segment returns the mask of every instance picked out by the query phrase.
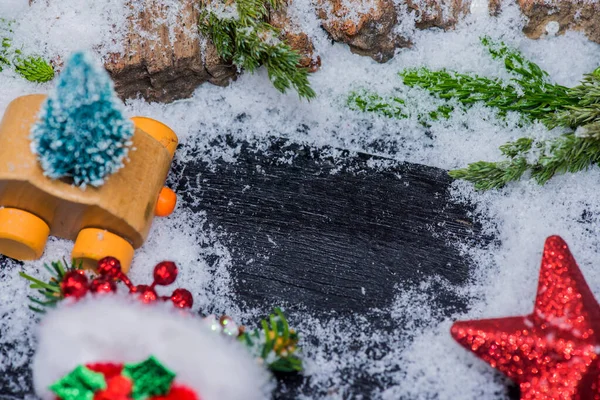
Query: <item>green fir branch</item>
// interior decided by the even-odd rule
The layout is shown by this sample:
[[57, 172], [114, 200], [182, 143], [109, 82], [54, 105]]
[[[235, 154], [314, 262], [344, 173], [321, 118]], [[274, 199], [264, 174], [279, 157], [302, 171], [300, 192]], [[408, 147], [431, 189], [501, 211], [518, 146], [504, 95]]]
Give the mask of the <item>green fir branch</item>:
[[485, 48], [486, 48], [493, 59], [498, 59], [503, 61], [506, 70], [515, 74], [520, 80], [542, 84], [549, 83], [549, 76], [547, 72], [542, 70], [538, 65], [528, 60], [516, 49], [509, 47], [503, 42], [495, 41], [488, 36], [485, 36], [479, 39]]
[[[411, 69], [399, 72], [406, 86], [423, 88], [440, 99], [456, 100], [466, 107], [478, 101], [496, 109], [501, 117], [510, 111], [518, 112], [530, 121], [540, 121], [550, 128], [562, 127], [575, 130], [552, 139], [537, 141], [531, 138], [521, 138], [500, 147], [501, 153], [509, 159], [497, 162], [480, 161], [449, 173], [453, 178], [471, 181], [478, 190], [498, 189], [512, 181], [520, 180], [528, 170], [538, 184], [543, 184], [557, 174], [582, 171], [600, 162], [600, 68], [585, 76], [581, 84], [571, 89], [551, 82], [549, 74], [533, 62], [528, 60], [518, 51], [501, 42], [485, 37], [480, 40], [492, 58], [503, 62], [505, 69], [512, 77], [508, 82], [498, 79], [443, 70], [433, 71], [425, 68]], [[405, 100], [398, 98], [384, 99], [376, 94], [359, 94], [351, 93], [348, 103], [351, 108], [367, 112], [373, 112], [393, 118], [405, 118], [409, 114], [405, 108]], [[448, 105], [447, 114], [452, 109]]]
[[299, 338], [297, 333], [290, 327], [282, 311], [277, 307], [267, 320], [263, 319], [261, 322], [261, 328], [248, 332], [242, 333], [237, 339], [246, 346], [253, 355], [263, 361], [272, 372], [299, 372], [303, 370], [303, 366], [302, 359], [297, 356]]
[[[31, 283], [29, 287], [37, 291], [39, 295], [43, 296], [46, 300], [40, 300], [31, 296], [27, 296], [33, 304], [28, 307], [35, 312], [45, 313], [45, 308], [50, 307], [54, 307], [60, 301], [64, 299], [60, 285], [66, 273], [73, 270], [82, 270], [83, 266], [82, 262], [77, 262], [73, 261], [69, 267], [67, 261], [54, 261], [49, 265], [44, 263], [44, 268], [49, 272], [51, 277], [47, 283], [21, 271], [19, 275], [27, 280]], [[40, 309], [38, 305], [44, 307]]]
[[514, 79], [507, 83], [498, 78], [483, 77], [444, 70], [440, 71], [433, 71], [423, 68], [401, 71], [401, 75], [406, 86], [423, 88], [440, 98], [448, 100], [455, 99], [467, 106], [477, 102], [481, 102], [490, 107], [498, 109], [501, 116], [510, 111], [519, 112], [531, 121], [538, 120], [547, 123], [552, 114], [568, 105], [574, 104], [573, 99], [568, 96], [562, 86], [556, 85], [542, 85], [525, 80]]
[[543, 184], [555, 175], [569, 172], [573, 173], [585, 170], [600, 161], [600, 140], [579, 137], [572, 133], [560, 136], [547, 144], [549, 150], [540, 156], [537, 163], [532, 168], [532, 176], [538, 183]]
[[12, 26], [12, 21], [0, 18], [0, 38], [1, 42], [0, 51], [0, 72], [5, 67], [12, 67], [14, 71], [24, 78], [32, 82], [43, 83], [52, 80], [55, 75], [54, 69], [52, 65], [41, 57], [29, 55], [24, 56], [20, 49], [14, 49], [12, 42], [12, 37], [13, 33]]
[[[385, 98], [375, 93], [362, 90], [352, 92], [347, 100], [347, 106], [353, 110], [378, 114], [388, 118], [401, 119], [406, 119], [410, 117], [410, 113], [404, 99], [396, 96], [392, 96]], [[428, 121], [436, 121], [442, 119], [448, 119], [453, 109], [450, 105], [445, 104], [438, 107], [437, 109], [426, 114], [418, 113], [416, 118], [424, 125], [428, 125]]]
[[17, 58], [13, 61], [13, 65], [16, 72], [29, 81], [41, 83], [51, 81], [55, 75], [53, 67], [41, 57], [36, 57], [30, 56], [25, 58]]
[[568, 94], [573, 100], [573, 104], [566, 105], [564, 109], [553, 115], [548, 121], [549, 127], [563, 126], [575, 129], [576, 128], [596, 121], [600, 121], [600, 68], [598, 68], [590, 74], [585, 75], [581, 84], [568, 90]]
[[449, 175], [456, 179], [462, 179], [474, 183], [475, 188], [479, 190], [486, 190], [500, 188], [509, 182], [519, 180], [529, 167], [525, 158], [516, 158], [510, 161], [498, 162], [491, 162], [481, 161], [470, 164], [467, 168], [450, 171]]
[[398, 97], [384, 98], [375, 93], [364, 91], [357, 91], [351, 93], [347, 100], [347, 104], [351, 109], [364, 112], [372, 112], [389, 118], [404, 119], [410, 117], [405, 108], [406, 101]]
[[282, 93], [294, 88], [301, 98], [311, 99], [316, 96], [308, 81], [308, 69], [299, 66], [301, 55], [280, 39], [281, 31], [266, 22], [269, 12], [269, 8], [276, 9], [281, 6], [283, 0], [238, 0], [229, 4], [217, 4], [225, 8], [218, 11], [213, 3], [220, 0], [204, 0], [199, 22], [199, 28], [202, 33], [211, 38], [220, 57], [242, 69], [252, 73], [256, 71], [260, 66], [265, 66], [273, 86]]
[[[538, 184], [544, 184], [555, 175], [569, 172], [573, 173], [583, 171], [600, 162], [600, 141], [597, 136], [587, 137], [582, 137], [573, 133], [569, 133], [550, 140], [535, 142], [529, 138], [521, 138], [514, 142], [510, 142], [500, 147], [503, 154], [511, 158], [509, 161], [491, 162], [481, 161], [469, 164], [467, 168], [450, 171], [450, 176], [457, 179], [463, 179], [473, 183], [476, 189], [481, 190], [498, 189], [510, 182], [519, 180], [527, 170], [531, 170], [531, 176]], [[526, 160], [533, 148], [540, 153], [534, 163], [528, 163]]]

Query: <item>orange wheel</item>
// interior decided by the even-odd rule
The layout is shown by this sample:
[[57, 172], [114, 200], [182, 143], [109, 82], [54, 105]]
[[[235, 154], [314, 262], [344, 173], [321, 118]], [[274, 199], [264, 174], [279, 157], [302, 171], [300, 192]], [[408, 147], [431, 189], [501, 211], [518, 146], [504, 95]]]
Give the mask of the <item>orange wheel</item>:
[[35, 215], [25, 211], [13, 208], [0, 208], [0, 254], [19, 260], [32, 260], [40, 258], [42, 256], [50, 231], [49, 226], [40, 218]]
[[95, 269], [97, 265], [97, 261], [105, 257], [110, 256], [117, 258], [120, 261], [123, 272], [127, 273], [130, 267], [134, 253], [134, 249], [128, 241], [117, 235], [101, 229], [91, 228], [85, 228], [80, 231], [74, 245], [72, 256], [73, 259], [83, 262], [83, 267], [91, 269]]
[[177, 200], [177, 196], [174, 191], [167, 187], [163, 187], [160, 193], [155, 209], [155, 215], [160, 217], [164, 217], [170, 215], [174, 210], [176, 206]]

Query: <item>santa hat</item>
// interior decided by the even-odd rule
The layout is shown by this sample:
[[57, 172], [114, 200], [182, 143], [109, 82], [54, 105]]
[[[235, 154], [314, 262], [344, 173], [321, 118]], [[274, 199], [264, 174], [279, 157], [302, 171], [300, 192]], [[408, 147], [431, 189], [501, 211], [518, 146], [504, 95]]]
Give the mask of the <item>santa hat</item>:
[[103, 369], [96, 366], [101, 364], [131, 367], [145, 362], [161, 366], [164, 370], [174, 374], [174, 384], [190, 389], [202, 400], [256, 400], [269, 398], [273, 387], [270, 375], [242, 345], [232, 338], [217, 334], [200, 318], [176, 308], [170, 303], [159, 303], [145, 304], [129, 296], [108, 294], [99, 296], [89, 296], [76, 302], [66, 302], [48, 312], [39, 325], [37, 334], [38, 345], [33, 364], [33, 377], [36, 393], [44, 400], [55, 400], [57, 395], [50, 388], [66, 376], [82, 368], [92, 374]]

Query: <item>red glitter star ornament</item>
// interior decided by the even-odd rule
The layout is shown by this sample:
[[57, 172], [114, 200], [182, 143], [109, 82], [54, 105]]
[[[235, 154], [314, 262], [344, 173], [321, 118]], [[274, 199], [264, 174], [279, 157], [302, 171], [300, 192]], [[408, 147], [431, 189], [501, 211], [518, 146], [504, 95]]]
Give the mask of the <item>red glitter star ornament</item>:
[[600, 308], [564, 240], [557, 236], [547, 238], [545, 244], [535, 305], [533, 313], [527, 316], [456, 322], [451, 329], [452, 336], [462, 345], [515, 381], [520, 387], [521, 399], [536, 400], [600, 400], [600, 360], [597, 353], [600, 349]]

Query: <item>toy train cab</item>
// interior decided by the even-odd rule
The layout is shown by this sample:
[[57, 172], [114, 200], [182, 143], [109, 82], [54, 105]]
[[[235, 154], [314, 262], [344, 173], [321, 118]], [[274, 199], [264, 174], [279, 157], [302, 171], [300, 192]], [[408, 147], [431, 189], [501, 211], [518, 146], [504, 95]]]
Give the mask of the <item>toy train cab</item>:
[[47, 178], [31, 150], [30, 131], [38, 116], [46, 95], [27, 95], [16, 99], [9, 105], [0, 124], [0, 254], [19, 260], [30, 260], [40, 258], [50, 235], [75, 241], [72, 258], [81, 261], [88, 267], [95, 265], [96, 261], [108, 255], [118, 258], [125, 272], [129, 269], [134, 253], [146, 240], [155, 214], [164, 215], [169, 214], [159, 207], [162, 195], [175, 196], [163, 188], [178, 142], [177, 136], [169, 127], [154, 119], [143, 117], [132, 117], [135, 127], [131, 147], [124, 167], [108, 178], [103, 186], [80, 188], [65, 179], [54, 180]]

